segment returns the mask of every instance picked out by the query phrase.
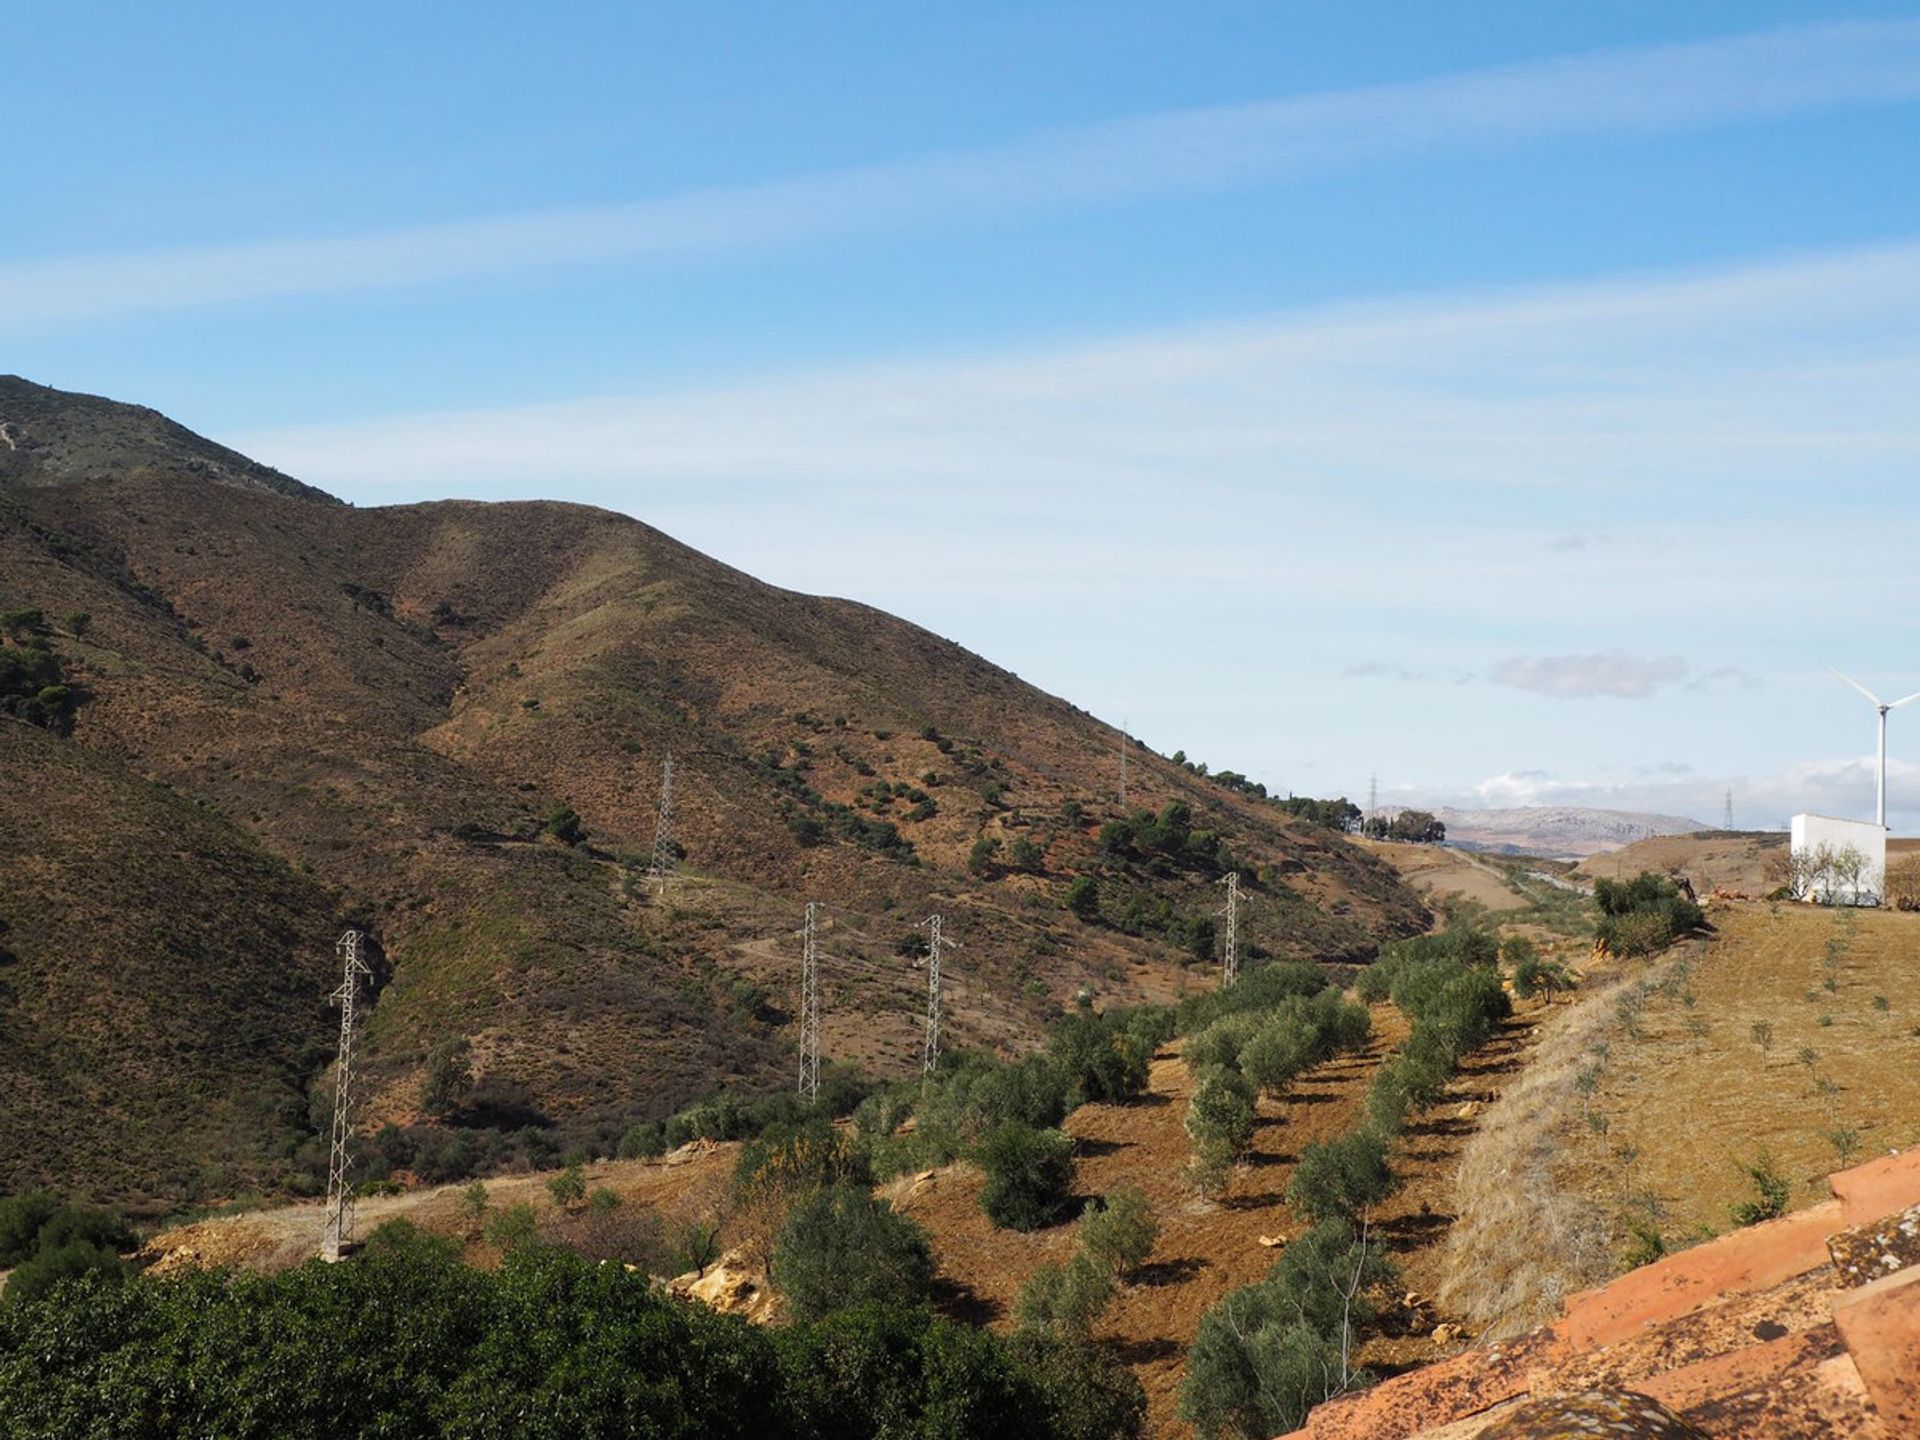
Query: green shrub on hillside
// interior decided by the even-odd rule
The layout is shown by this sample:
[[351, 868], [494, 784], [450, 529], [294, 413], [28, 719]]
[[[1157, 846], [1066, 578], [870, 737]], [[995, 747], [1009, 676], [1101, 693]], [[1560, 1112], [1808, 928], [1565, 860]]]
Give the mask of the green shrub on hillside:
[[1288, 1247], [1265, 1281], [1230, 1292], [1203, 1317], [1188, 1357], [1178, 1409], [1204, 1439], [1260, 1440], [1298, 1428], [1310, 1408], [1367, 1381], [1350, 1361], [1353, 1335], [1378, 1315], [1374, 1294], [1396, 1283], [1397, 1276], [1378, 1245], [1365, 1245], [1342, 1220], [1322, 1223]]
[[1602, 915], [1596, 927], [1596, 935], [1616, 956], [1633, 957], [1654, 953], [1699, 928], [1705, 921], [1704, 911], [1669, 877], [1646, 871], [1626, 880], [1596, 879], [1593, 895]]
[[776, 1289], [799, 1319], [815, 1319], [862, 1304], [918, 1305], [928, 1296], [934, 1269], [926, 1236], [921, 1228], [859, 1185], [837, 1184], [818, 1190], [794, 1206], [780, 1232], [772, 1254], [771, 1274]]
[[1057, 1129], [1039, 1129], [1016, 1119], [997, 1125], [983, 1137], [971, 1156], [987, 1176], [981, 1197], [982, 1209], [997, 1226], [1026, 1231], [1040, 1228], [1058, 1220], [1066, 1208], [1073, 1180], [1072, 1140]]
[[345, 1266], [313, 1264], [271, 1276], [196, 1271], [109, 1288], [90, 1278], [49, 1297], [0, 1307], [0, 1434], [64, 1440], [101, 1435], [217, 1435], [253, 1440], [294, 1435], [480, 1435], [542, 1440], [645, 1432], [652, 1440], [837, 1440], [894, 1435], [964, 1440], [1087, 1440], [1138, 1435], [1144, 1399], [1132, 1378], [1037, 1340], [1014, 1345], [897, 1303], [866, 1307], [823, 1322], [768, 1329], [660, 1294], [647, 1276], [543, 1247], [510, 1255], [496, 1272], [468, 1268], [425, 1237], [395, 1232]]

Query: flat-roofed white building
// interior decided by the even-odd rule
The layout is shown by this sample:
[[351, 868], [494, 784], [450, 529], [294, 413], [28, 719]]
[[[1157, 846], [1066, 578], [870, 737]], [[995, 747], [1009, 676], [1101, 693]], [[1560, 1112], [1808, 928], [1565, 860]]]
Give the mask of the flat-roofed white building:
[[1801, 813], [1791, 819], [1791, 852], [1794, 862], [1795, 885], [1799, 899], [1846, 905], [1879, 905], [1884, 888], [1888, 829], [1877, 823]]

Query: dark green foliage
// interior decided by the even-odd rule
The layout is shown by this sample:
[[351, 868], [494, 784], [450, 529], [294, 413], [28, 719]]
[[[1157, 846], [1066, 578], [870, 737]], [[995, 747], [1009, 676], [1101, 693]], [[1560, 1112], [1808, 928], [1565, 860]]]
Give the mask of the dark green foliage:
[[550, 810], [544, 824], [545, 831], [569, 846], [576, 846], [586, 839], [586, 834], [579, 815], [570, 805], [560, 804]]
[[1140, 1094], [1146, 1087], [1152, 1046], [1128, 1027], [1128, 1017], [1080, 1011], [1066, 1015], [1056, 1022], [1048, 1037], [1048, 1053], [1064, 1084], [1066, 1105], [1069, 1110], [1084, 1103], [1121, 1101]]
[[1365, 1245], [1345, 1222], [1324, 1222], [1288, 1247], [1265, 1281], [1229, 1293], [1203, 1317], [1189, 1356], [1178, 1409], [1204, 1439], [1259, 1440], [1297, 1428], [1312, 1406], [1366, 1382], [1366, 1375], [1348, 1366], [1346, 1341], [1378, 1313], [1372, 1295], [1397, 1279], [1378, 1245]]
[[975, 1148], [972, 1157], [988, 1177], [980, 1198], [983, 1210], [996, 1225], [1023, 1231], [1037, 1229], [1059, 1220], [1067, 1207], [1074, 1175], [1071, 1139], [1057, 1129], [1039, 1129], [1018, 1120], [1008, 1120], [988, 1132]]
[[1038, 873], [1043, 867], [1045, 853], [1043, 847], [1026, 837], [1022, 836], [1015, 839], [1010, 849], [1010, 862], [1013, 868], [1024, 873]]
[[1443, 843], [1446, 836], [1445, 825], [1429, 812], [1418, 810], [1402, 810], [1387, 823], [1384, 839], [1409, 843]]
[[1601, 913], [1595, 934], [1617, 955], [1629, 957], [1653, 953], [1701, 927], [1706, 917], [1698, 904], [1681, 891], [1674, 879], [1651, 872], [1642, 872], [1628, 880], [1597, 879], [1593, 894]]
[[0, 714], [11, 714], [24, 721], [61, 734], [68, 734], [80, 696], [67, 682], [61, 662], [38, 632], [27, 627], [15, 631], [16, 636], [26, 636], [22, 644], [0, 649]]
[[795, 1206], [780, 1231], [772, 1256], [771, 1273], [776, 1288], [798, 1318], [814, 1319], [862, 1304], [915, 1305], [925, 1301], [934, 1272], [926, 1235], [921, 1228], [859, 1185], [835, 1184], [818, 1190]]
[[0, 1201], [0, 1269], [13, 1269], [0, 1301], [23, 1302], [40, 1296], [60, 1280], [96, 1272], [112, 1280], [124, 1277], [132, 1268], [121, 1256], [137, 1247], [137, 1240], [125, 1218], [113, 1212], [61, 1204], [50, 1192], [32, 1192]]
[[1244, 972], [1233, 987], [1189, 997], [1181, 1002], [1175, 1013], [1175, 1033], [1190, 1035], [1222, 1016], [1239, 1012], [1271, 1009], [1290, 997], [1315, 995], [1328, 987], [1327, 975], [1316, 965], [1304, 961], [1261, 966]]
[[1191, 806], [1177, 800], [1169, 802], [1158, 815], [1146, 810], [1135, 810], [1126, 818], [1103, 824], [1098, 836], [1102, 850], [1115, 857], [1158, 866], [1176, 872], [1196, 871], [1209, 876], [1219, 875], [1236, 866], [1220, 835], [1211, 831], [1193, 828]]
[[1381, 1134], [1368, 1127], [1326, 1144], [1310, 1143], [1304, 1147], [1287, 1190], [1287, 1203], [1316, 1221], [1351, 1220], [1390, 1194], [1397, 1184], [1387, 1161], [1387, 1143]]
[[[1312, 799], [1305, 797], [1289, 797], [1273, 802], [1281, 809], [1312, 824], [1343, 833], [1356, 829], [1363, 816], [1362, 810], [1344, 797], [1328, 800]], [[1216, 779], [1222, 781], [1229, 772], [1223, 772]]]
[[981, 835], [973, 842], [968, 855], [967, 866], [970, 874], [983, 877], [992, 874], [996, 867], [996, 861], [1002, 847], [1000, 840], [995, 836]]
[[1100, 890], [1098, 882], [1092, 877], [1083, 875], [1075, 878], [1068, 886], [1065, 897], [1065, 907], [1079, 918], [1090, 923], [1100, 920]]
[[[1138, 1434], [1139, 1387], [1107, 1370], [1076, 1368], [1044, 1344], [1011, 1345], [904, 1305], [877, 1306], [775, 1332], [658, 1294], [647, 1277], [545, 1247], [511, 1255], [495, 1273], [466, 1268], [420, 1235], [385, 1231], [353, 1262], [260, 1276], [200, 1272], [108, 1288], [90, 1279], [45, 1299], [0, 1308], [0, 1434], [67, 1440], [103, 1435], [218, 1435], [235, 1440], [273, 1440], [292, 1435], [490, 1436], [532, 1440], [643, 1434], [654, 1440], [862, 1440], [914, 1436], [991, 1440], [1010, 1434], [1057, 1440]], [[1120, 1419], [1103, 1431], [1085, 1430], [1078, 1408]]]
[[456, 1108], [472, 1088], [473, 1078], [470, 1069], [471, 1045], [464, 1036], [435, 1048], [428, 1060], [421, 1096], [421, 1108], [426, 1114], [444, 1117]]

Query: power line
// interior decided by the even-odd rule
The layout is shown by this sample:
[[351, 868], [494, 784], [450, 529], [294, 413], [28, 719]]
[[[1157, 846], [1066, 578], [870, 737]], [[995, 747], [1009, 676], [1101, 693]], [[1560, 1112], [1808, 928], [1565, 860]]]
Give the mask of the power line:
[[816, 928], [817, 902], [809, 901], [806, 905], [803, 932], [800, 1009], [801, 1027], [798, 1093], [810, 1101], [817, 1100], [820, 1062], [820, 1027]]
[[674, 762], [670, 751], [664, 759], [658, 809], [656, 832], [648, 874], [655, 881], [658, 895], [664, 896], [674, 866], [675, 852], [672, 815], [674, 784]]
[[1222, 982], [1222, 988], [1230, 988], [1237, 980], [1238, 956], [1237, 914], [1240, 902], [1239, 881], [1238, 871], [1233, 871], [1226, 876], [1224, 882], [1227, 888], [1227, 902], [1222, 912], [1226, 921]]
[[341, 1007], [341, 1020], [336, 1073], [336, 1091], [331, 1137], [326, 1218], [321, 1247], [322, 1259], [331, 1262], [339, 1260], [353, 1233], [354, 1201], [349, 1176], [350, 1165], [352, 1049], [356, 1028], [359, 981], [372, 973], [360, 956], [361, 931], [349, 928], [336, 944], [343, 971], [342, 985], [330, 998]]

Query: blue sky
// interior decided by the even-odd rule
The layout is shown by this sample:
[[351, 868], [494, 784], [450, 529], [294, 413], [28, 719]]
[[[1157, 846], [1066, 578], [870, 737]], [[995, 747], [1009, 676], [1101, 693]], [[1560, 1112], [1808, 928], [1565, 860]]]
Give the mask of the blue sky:
[[[7, 105], [18, 132], [0, 205], [0, 370], [147, 404], [365, 506], [449, 495], [567, 498], [622, 509], [773, 582], [870, 601], [951, 636], [1147, 739], [1297, 790], [1451, 801], [1609, 804], [1718, 817], [1729, 784], [1742, 824], [1779, 824], [1793, 808], [1868, 814], [1872, 711], [1823, 670], [1835, 664], [1895, 697], [1920, 685], [1920, 4], [1269, 4], [266, 6], [21, 5], [10, 20]], [[1895, 829], [1920, 833], [1920, 704], [1893, 718]]]

